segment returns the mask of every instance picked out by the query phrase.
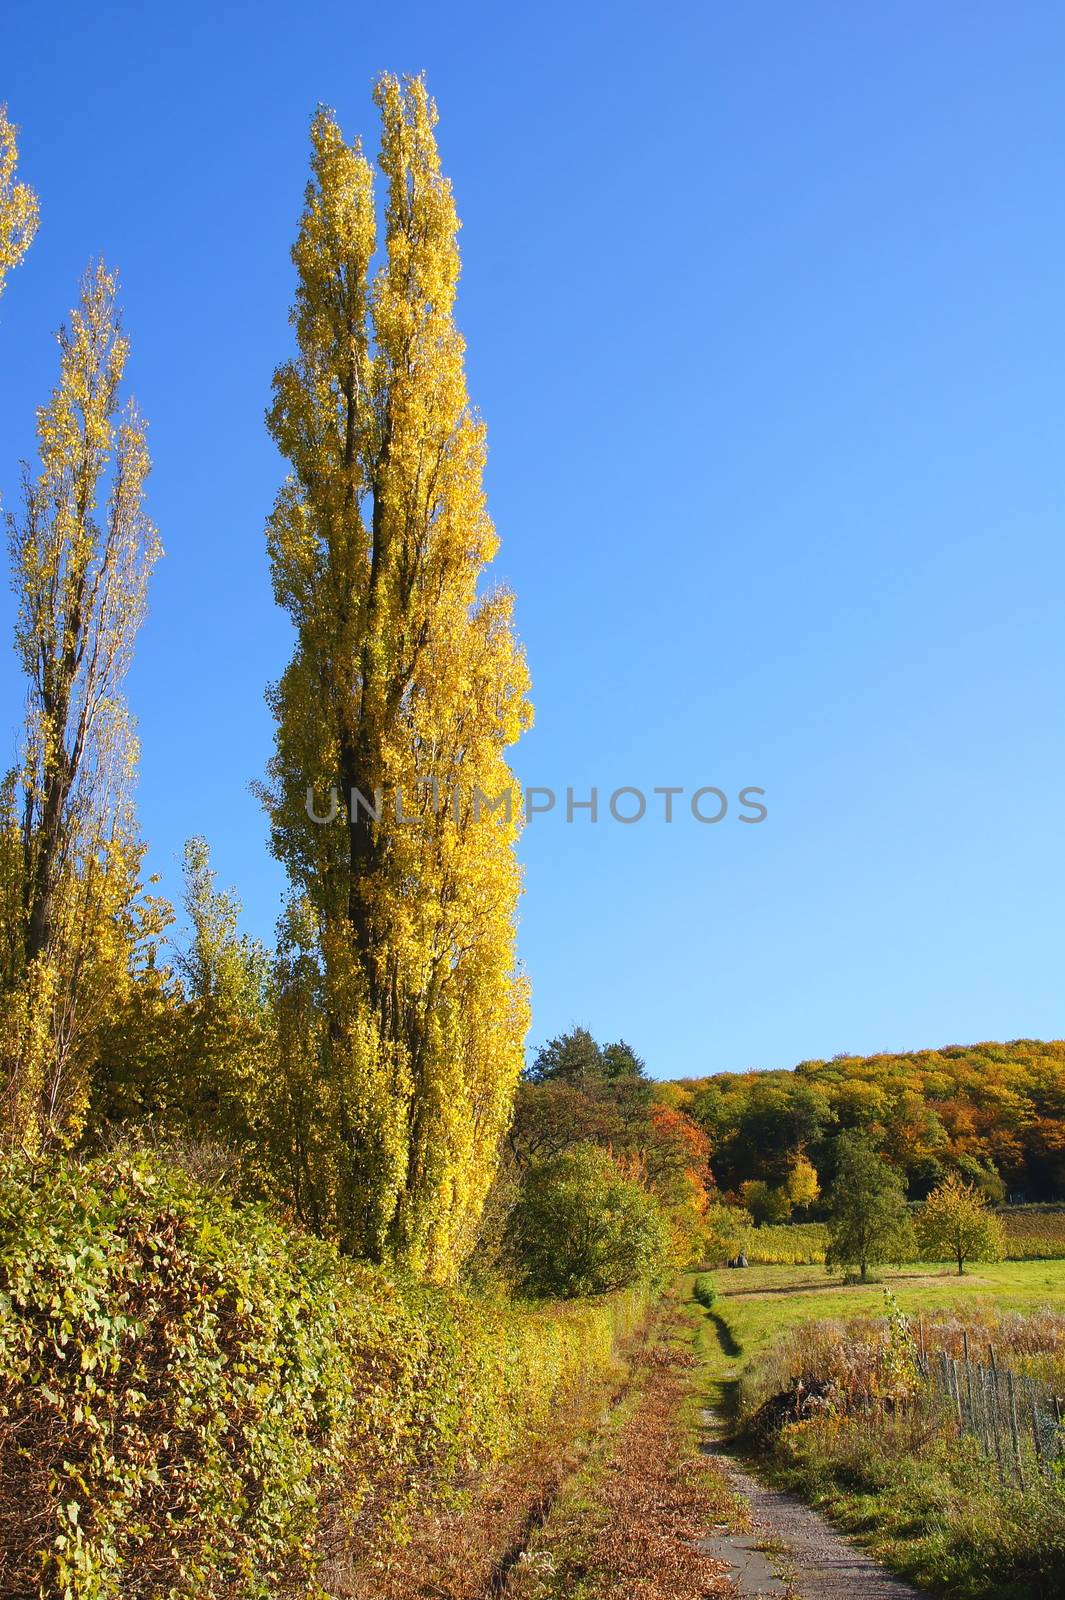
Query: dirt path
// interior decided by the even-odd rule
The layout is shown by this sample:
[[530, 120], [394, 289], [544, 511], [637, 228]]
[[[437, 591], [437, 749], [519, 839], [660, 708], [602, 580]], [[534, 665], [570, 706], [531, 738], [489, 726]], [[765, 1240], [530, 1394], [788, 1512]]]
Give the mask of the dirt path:
[[[524, 1533], [482, 1600], [711, 1600], [927, 1600], [919, 1592], [858, 1549], [796, 1497], [764, 1487], [730, 1454], [724, 1422], [735, 1399], [736, 1378], [730, 1364], [741, 1351], [725, 1318], [711, 1312], [696, 1324], [675, 1303], [663, 1305], [650, 1338], [635, 1351], [630, 1379], [602, 1419], [591, 1448]], [[695, 1325], [716, 1343], [723, 1368], [709, 1386], [719, 1409], [706, 1408], [707, 1366], [690, 1347]]]
[[700, 1543], [706, 1553], [729, 1564], [738, 1597], [743, 1600], [785, 1595], [803, 1600], [927, 1600], [923, 1593], [889, 1572], [850, 1543], [821, 1516], [792, 1495], [766, 1487], [736, 1463], [723, 1446], [718, 1420], [712, 1411], [702, 1413], [706, 1430], [702, 1449], [725, 1473], [732, 1488], [749, 1502], [753, 1536], [736, 1535], [721, 1527]]
[[690, 1343], [690, 1322], [669, 1303], [661, 1309], [650, 1338], [634, 1354], [630, 1380], [620, 1400], [603, 1419], [593, 1446], [553, 1499], [544, 1518], [529, 1530], [523, 1546], [484, 1600], [660, 1600], [735, 1600], [725, 1560], [716, 1558], [702, 1543], [708, 1527], [744, 1524], [745, 1507], [727, 1485], [723, 1470], [704, 1453], [692, 1406], [698, 1374]]

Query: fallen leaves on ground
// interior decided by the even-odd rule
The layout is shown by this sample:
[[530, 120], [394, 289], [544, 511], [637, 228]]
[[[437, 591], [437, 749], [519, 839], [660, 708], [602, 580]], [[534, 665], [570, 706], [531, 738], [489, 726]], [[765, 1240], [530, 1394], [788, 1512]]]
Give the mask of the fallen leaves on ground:
[[663, 1340], [647, 1351], [638, 1397], [605, 1460], [586, 1476], [579, 1492], [562, 1498], [516, 1569], [506, 1593], [520, 1600], [664, 1600], [704, 1600], [733, 1593], [726, 1566], [697, 1548], [713, 1524], [736, 1519], [736, 1503], [719, 1469], [700, 1453], [687, 1413], [692, 1388], [690, 1371], [694, 1357], [679, 1341]]

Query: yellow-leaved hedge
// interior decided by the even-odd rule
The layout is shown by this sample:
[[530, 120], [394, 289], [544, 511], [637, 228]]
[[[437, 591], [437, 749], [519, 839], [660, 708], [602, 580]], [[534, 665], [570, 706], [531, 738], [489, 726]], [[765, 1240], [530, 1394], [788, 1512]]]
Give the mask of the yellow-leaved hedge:
[[265, 1210], [239, 1206], [142, 1154], [68, 1161], [35, 1175], [10, 1163], [0, 1171], [0, 1596], [61, 1595], [80, 1600], [159, 1596], [263, 1600], [288, 1592], [313, 1596], [320, 1553], [357, 1534], [362, 1543], [419, 1504], [447, 1499], [455, 1485], [521, 1447], [609, 1364], [616, 1340], [640, 1320], [642, 1291], [567, 1306], [499, 1303], [422, 1285], [342, 1260], [328, 1245], [289, 1231]]

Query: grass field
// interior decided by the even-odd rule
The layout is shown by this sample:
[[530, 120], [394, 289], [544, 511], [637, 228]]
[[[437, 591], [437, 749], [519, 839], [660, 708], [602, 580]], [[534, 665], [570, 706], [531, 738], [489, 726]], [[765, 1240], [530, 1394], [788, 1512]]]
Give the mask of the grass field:
[[692, 1299], [691, 1310], [698, 1317], [697, 1344], [708, 1386], [717, 1391], [718, 1402], [731, 1409], [743, 1370], [789, 1329], [807, 1321], [882, 1315], [885, 1303], [884, 1289], [889, 1288], [904, 1310], [911, 1315], [973, 1301], [992, 1300], [999, 1310], [1025, 1310], [1046, 1306], [1065, 1311], [1065, 1260], [983, 1263], [960, 1276], [953, 1269], [916, 1265], [882, 1271], [878, 1284], [845, 1286], [821, 1266], [761, 1266], [713, 1272], [719, 1296], [709, 1314]]
[[[972, 1439], [956, 1432], [953, 1412], [925, 1402], [899, 1416], [881, 1407], [830, 1410], [775, 1434], [775, 1443], [758, 1447], [756, 1470], [779, 1486], [797, 1492], [927, 1592], [954, 1600], [1058, 1600], [1065, 1591], [1065, 1483], [1057, 1469], [1046, 1477], [1030, 1467], [1026, 1485], [1001, 1476]], [[718, 1295], [708, 1309], [688, 1298], [704, 1394], [725, 1417], [747, 1417], [762, 1400], [787, 1388], [796, 1372], [831, 1377], [825, 1356], [832, 1349], [840, 1373], [861, 1372], [870, 1329], [861, 1319], [884, 1317], [886, 1288], [912, 1320], [922, 1317], [932, 1340], [965, 1325], [995, 1339], [1005, 1366], [1025, 1368], [1024, 1348], [1047, 1351], [1048, 1376], [1061, 1379], [1061, 1337], [1065, 1308], [1065, 1260], [984, 1263], [960, 1277], [950, 1269], [910, 1266], [883, 1272], [879, 1284], [845, 1286], [821, 1267], [764, 1266], [714, 1272]]]

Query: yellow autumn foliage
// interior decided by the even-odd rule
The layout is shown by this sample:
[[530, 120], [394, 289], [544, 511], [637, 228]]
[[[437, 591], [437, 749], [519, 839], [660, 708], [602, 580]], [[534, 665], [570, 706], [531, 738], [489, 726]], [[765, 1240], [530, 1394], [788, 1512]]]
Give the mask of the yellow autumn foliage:
[[38, 198], [27, 185], [15, 180], [18, 157], [15, 128], [8, 119], [6, 106], [0, 104], [0, 293], [2, 295], [8, 271], [20, 262], [36, 233], [39, 217]]
[[129, 346], [117, 322], [115, 278], [100, 265], [86, 276], [78, 306], [60, 336], [60, 379], [49, 402], [38, 410], [39, 475], [25, 477], [23, 513], [11, 522], [11, 567], [18, 608], [14, 640], [27, 685], [27, 719], [21, 766], [8, 775], [0, 793], [0, 1080], [3, 1143], [30, 1151], [75, 1139], [84, 1123], [92, 1064], [100, 1031], [129, 987], [135, 949], [154, 934], [165, 911], [140, 896], [139, 872], [143, 851], [133, 818], [131, 791], [137, 748], [121, 689], [145, 606], [147, 579], [160, 547], [142, 508], [149, 463], [143, 426], [132, 407], [121, 408], [119, 396]]
[[[436, 112], [422, 82], [384, 76], [375, 93], [383, 124], [379, 161], [384, 180], [384, 238], [379, 264], [373, 171], [358, 142], [347, 145], [331, 112], [320, 111], [312, 124], [312, 174], [293, 258], [299, 276], [293, 316], [298, 354], [276, 372], [269, 428], [292, 469], [269, 520], [268, 541], [276, 597], [297, 634], [293, 660], [271, 694], [278, 737], [267, 798], [274, 850], [292, 878], [296, 922], [309, 923], [323, 1017], [318, 1040], [294, 1033], [281, 1078], [308, 1087], [314, 1120], [330, 1123], [330, 1153], [306, 1164], [316, 1207], [343, 1248], [375, 1260], [397, 1259], [434, 1278], [447, 1280], [471, 1247], [522, 1062], [528, 996], [514, 969], [515, 914], [521, 882], [514, 852], [522, 813], [505, 753], [531, 720], [525, 662], [512, 630], [510, 594], [477, 587], [497, 544], [483, 489], [485, 429], [471, 411], [453, 308], [459, 269], [458, 220], [434, 139]], [[323, 808], [330, 790], [340, 803], [337, 820], [324, 826], [308, 816], [309, 791]], [[506, 791], [512, 799], [492, 812], [479, 799]]]

